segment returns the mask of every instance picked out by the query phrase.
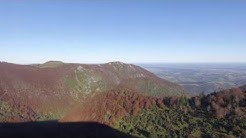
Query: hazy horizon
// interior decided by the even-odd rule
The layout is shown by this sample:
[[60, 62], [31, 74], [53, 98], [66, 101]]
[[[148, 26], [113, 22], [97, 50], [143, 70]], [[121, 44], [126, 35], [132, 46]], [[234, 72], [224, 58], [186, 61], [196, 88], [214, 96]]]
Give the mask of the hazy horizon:
[[70, 61], [72, 62], [66, 62], [59, 60], [49, 60], [42, 62], [38, 62], [22, 63], [8, 61], [4, 61], [0, 60], [0, 62], [3, 62], [17, 64], [24, 65], [39, 64], [43, 64], [47, 62], [61, 62], [66, 63], [83, 64], [103, 64], [113, 62], [120, 62], [128, 64], [133, 64], [138, 65], [149, 66], [147, 65], [155, 66], [172, 65], [246, 65], [246, 62], [129, 62], [117, 61], [100, 62], [76, 62]]

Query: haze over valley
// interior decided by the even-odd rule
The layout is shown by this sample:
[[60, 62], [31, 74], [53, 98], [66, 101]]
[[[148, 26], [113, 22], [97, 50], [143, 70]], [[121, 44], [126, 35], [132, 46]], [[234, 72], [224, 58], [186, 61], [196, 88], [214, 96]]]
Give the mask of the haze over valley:
[[246, 64], [244, 63], [181, 63], [177, 64], [173, 63], [169, 63], [164, 64], [141, 64], [139, 65], [150, 71], [154, 73], [158, 76], [169, 81], [180, 84], [182, 86], [186, 89], [186, 91], [192, 94], [198, 95], [202, 93], [207, 94], [234, 87], [238, 87], [243, 85], [246, 84]]

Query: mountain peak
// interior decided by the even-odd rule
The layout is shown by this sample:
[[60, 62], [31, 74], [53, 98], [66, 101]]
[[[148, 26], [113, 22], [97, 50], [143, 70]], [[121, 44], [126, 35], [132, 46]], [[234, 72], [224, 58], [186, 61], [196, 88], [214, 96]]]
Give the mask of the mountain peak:
[[50, 60], [52, 61], [48, 61], [42, 64], [39, 64], [38, 67], [41, 68], [53, 68], [58, 67], [64, 64], [62, 61], [54, 61]]
[[61, 61], [49, 60], [51, 61], [48, 61], [42, 64], [63, 64], [63, 62]]
[[113, 65], [128, 65], [126, 63], [119, 61], [113, 61], [115, 62], [110, 62], [106, 64]]

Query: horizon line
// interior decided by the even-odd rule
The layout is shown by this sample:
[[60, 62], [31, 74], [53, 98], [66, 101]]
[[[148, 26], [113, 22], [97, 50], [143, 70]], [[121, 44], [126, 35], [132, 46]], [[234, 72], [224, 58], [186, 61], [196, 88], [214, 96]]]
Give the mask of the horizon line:
[[164, 62], [166, 61], [161, 62], [157, 61], [159, 62], [148, 62], [150, 61], [146, 62], [124, 62], [116, 60], [114, 62], [114, 60], [106, 62], [69, 62], [58, 60], [47, 60], [49, 61], [41, 62], [24, 63], [17, 62], [5, 61], [0, 61], [2, 63], [9, 63], [23, 65], [41, 64], [43, 64], [49, 62], [57, 62], [76, 64], [103, 64], [115, 62], [120, 62], [128, 64], [134, 64], [139, 65], [144, 64], [142, 65], [147, 64], [246, 64], [246, 62], [229, 62], [231, 61], [227, 62], [223, 61], [224, 62], [202, 62], [204, 61], [198, 62]]

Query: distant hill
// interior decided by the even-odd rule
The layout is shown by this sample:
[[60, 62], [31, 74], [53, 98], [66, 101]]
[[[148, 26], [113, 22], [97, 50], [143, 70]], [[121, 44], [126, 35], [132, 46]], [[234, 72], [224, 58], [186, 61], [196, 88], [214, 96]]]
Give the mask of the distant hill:
[[64, 63], [60, 61], [49, 61], [47, 62], [46, 62], [42, 64], [34, 64], [32, 65], [40, 68], [53, 68], [64, 65]]
[[84, 64], [72, 64], [55, 61], [50, 61], [43, 64], [29, 65], [20, 65], [8, 63], [0, 63], [0, 103], [1, 109], [0, 120], [8, 122], [45, 120], [58, 119], [65, 115], [78, 104], [83, 102], [87, 99], [96, 95], [106, 95], [110, 90], [114, 90], [118, 88], [129, 89], [142, 95], [158, 97], [177, 96], [185, 95], [183, 88], [178, 85], [159, 78], [153, 74], [137, 66], [129, 64], [125, 64], [120, 62], [113, 62], [105, 64], [96, 64], [92, 65]]

